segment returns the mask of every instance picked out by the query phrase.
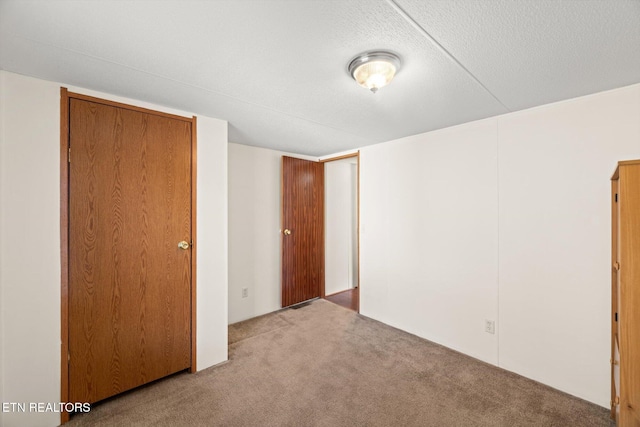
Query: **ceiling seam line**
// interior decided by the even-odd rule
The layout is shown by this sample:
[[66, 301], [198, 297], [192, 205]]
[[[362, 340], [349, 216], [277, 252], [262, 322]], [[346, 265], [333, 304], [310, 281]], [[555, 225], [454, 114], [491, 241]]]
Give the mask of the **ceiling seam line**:
[[399, 15], [427, 39], [446, 56], [462, 69], [466, 73], [481, 87], [496, 101], [509, 112], [513, 111], [508, 107], [492, 92], [468, 69], [452, 54], [433, 37], [414, 19], [400, 6], [396, 2], [395, 0], [385, 0]]
[[285, 112], [259, 104], [251, 102], [217, 91], [181, 81], [179, 80], [126, 65], [93, 55], [88, 54], [78, 51], [50, 44], [11, 33], [14, 37], [18, 37], [35, 43], [81, 55], [99, 61], [115, 65], [145, 74], [158, 78], [170, 81], [189, 87], [225, 97], [245, 104], [280, 114], [316, 125], [324, 127], [366, 140], [369, 138], [363, 138], [362, 135], [356, 134], [337, 127], [324, 124]]

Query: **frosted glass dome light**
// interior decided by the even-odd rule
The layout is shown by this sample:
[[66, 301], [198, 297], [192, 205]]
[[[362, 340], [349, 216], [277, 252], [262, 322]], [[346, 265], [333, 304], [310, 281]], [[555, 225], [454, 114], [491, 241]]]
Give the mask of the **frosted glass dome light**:
[[376, 93], [378, 89], [389, 84], [400, 68], [400, 59], [396, 54], [385, 51], [371, 51], [359, 55], [350, 62], [348, 68], [350, 74], [358, 84]]

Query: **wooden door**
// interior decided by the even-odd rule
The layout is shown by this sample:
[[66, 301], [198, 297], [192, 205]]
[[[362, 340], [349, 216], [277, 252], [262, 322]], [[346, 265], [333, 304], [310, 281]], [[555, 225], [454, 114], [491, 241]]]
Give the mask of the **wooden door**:
[[321, 296], [324, 277], [324, 168], [322, 163], [283, 156], [282, 165], [282, 308]]
[[69, 293], [68, 300], [69, 402], [95, 402], [191, 366], [191, 250], [178, 248], [179, 241], [191, 242], [191, 159], [192, 119], [181, 120], [164, 115], [79, 99], [69, 98]]

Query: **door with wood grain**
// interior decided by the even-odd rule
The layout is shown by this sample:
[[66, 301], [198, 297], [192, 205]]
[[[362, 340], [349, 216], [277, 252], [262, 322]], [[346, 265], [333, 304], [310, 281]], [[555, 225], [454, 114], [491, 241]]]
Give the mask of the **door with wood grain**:
[[282, 308], [321, 296], [324, 282], [324, 165], [321, 163], [283, 156], [282, 161]]
[[69, 275], [68, 300], [69, 402], [95, 402], [190, 367], [192, 362], [191, 345], [191, 305], [192, 181], [191, 166], [192, 122], [149, 112], [80, 99], [69, 98]]

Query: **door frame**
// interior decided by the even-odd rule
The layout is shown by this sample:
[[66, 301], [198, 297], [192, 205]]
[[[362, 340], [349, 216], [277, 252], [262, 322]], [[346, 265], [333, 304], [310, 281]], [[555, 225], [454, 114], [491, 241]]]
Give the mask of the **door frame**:
[[[357, 197], [356, 217], [357, 225], [357, 258], [358, 272], [357, 276], [358, 280], [358, 291], [360, 294], [361, 286], [361, 281], [360, 274], [361, 270], [360, 261], [360, 248], [361, 244], [360, 239], [360, 150], [356, 151], [356, 152], [323, 159], [318, 160], [321, 163], [326, 163], [355, 157], [357, 161], [356, 163], [357, 167], [357, 187], [356, 185]], [[320, 298], [325, 299], [325, 282], [323, 279], [321, 286]], [[360, 297], [358, 301], [357, 313], [360, 313]]]
[[[197, 116], [186, 117], [140, 107], [81, 94], [70, 92], [64, 87], [60, 87], [60, 216], [61, 302], [61, 402], [68, 402], [69, 394], [69, 247], [69, 161], [70, 157], [69, 138], [70, 124], [69, 103], [71, 98], [82, 100], [179, 120], [191, 123], [191, 254], [191, 365], [189, 369], [190, 373], [196, 373], [196, 285], [197, 247], [196, 234], [197, 164]], [[68, 422], [70, 416], [69, 412], [61, 411], [60, 418], [62, 424]]]

